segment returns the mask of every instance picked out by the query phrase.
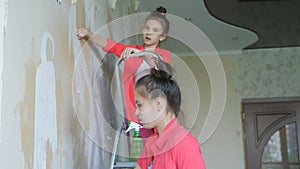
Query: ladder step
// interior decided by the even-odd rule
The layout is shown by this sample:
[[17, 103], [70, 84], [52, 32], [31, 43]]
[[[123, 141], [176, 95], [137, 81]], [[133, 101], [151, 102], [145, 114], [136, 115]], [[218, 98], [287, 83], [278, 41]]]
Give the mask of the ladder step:
[[133, 168], [137, 166], [137, 163], [135, 162], [116, 162], [116, 165], [115, 163], [114, 168]]

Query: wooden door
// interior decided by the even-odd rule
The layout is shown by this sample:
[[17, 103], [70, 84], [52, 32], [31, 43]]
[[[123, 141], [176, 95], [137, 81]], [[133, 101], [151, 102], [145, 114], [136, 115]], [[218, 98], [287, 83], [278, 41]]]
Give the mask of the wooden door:
[[244, 135], [244, 144], [246, 159], [246, 169], [299, 169], [299, 148], [300, 143], [299, 139], [300, 133], [300, 98], [274, 98], [270, 99], [246, 99], [242, 101], [242, 116]]

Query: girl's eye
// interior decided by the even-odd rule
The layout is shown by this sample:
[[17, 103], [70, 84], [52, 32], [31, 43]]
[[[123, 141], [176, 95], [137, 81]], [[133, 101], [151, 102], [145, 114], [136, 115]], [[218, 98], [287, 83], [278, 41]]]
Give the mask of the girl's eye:
[[136, 106], [140, 108], [142, 105], [143, 104], [136, 104]]
[[158, 32], [158, 29], [153, 29], [153, 32]]

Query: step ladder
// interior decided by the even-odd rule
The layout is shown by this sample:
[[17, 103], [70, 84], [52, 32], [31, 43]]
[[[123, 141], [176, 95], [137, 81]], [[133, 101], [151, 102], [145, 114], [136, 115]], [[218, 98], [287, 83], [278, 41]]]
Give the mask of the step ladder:
[[125, 133], [126, 127], [125, 123], [123, 122], [121, 127], [116, 132], [114, 141], [112, 154], [111, 159], [110, 169], [125, 168], [132, 168], [136, 167], [137, 163], [135, 162], [116, 162], [116, 154], [119, 143], [119, 141], [121, 134]]
[[[117, 162], [116, 159], [116, 155], [119, 143], [120, 137], [123, 133], [124, 135], [126, 130], [126, 125], [125, 120], [126, 122], [125, 118], [123, 122], [122, 121], [122, 126], [117, 130], [114, 138], [114, 142], [112, 152], [110, 167], [110, 169], [127, 168], [133, 168], [137, 166], [137, 163], [135, 162]], [[122, 79], [122, 72], [120, 68], [121, 63], [124, 61], [124, 58], [119, 58], [116, 63], [115, 67], [116, 71], [116, 81], [118, 89], [119, 93], [120, 92], [122, 108], [121, 111], [123, 111], [119, 114], [123, 115], [124, 118], [126, 114], [126, 110], [124, 92], [123, 93], [124, 89]], [[156, 59], [163, 60], [161, 56], [157, 53], [153, 51], [140, 51], [142, 52], [133, 53], [129, 59], [133, 57], [139, 57], [143, 59], [146, 59], [146, 57], [151, 57]]]

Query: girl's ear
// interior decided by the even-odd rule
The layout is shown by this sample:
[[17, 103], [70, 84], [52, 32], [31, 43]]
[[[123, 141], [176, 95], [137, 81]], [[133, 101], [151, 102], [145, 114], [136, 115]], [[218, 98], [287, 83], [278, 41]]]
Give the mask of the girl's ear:
[[160, 37], [160, 42], [166, 39], [167, 35], [165, 34], [161, 34]]
[[164, 110], [166, 106], [166, 99], [160, 97], [156, 98], [156, 101], [155, 101], [157, 108], [158, 111]]

